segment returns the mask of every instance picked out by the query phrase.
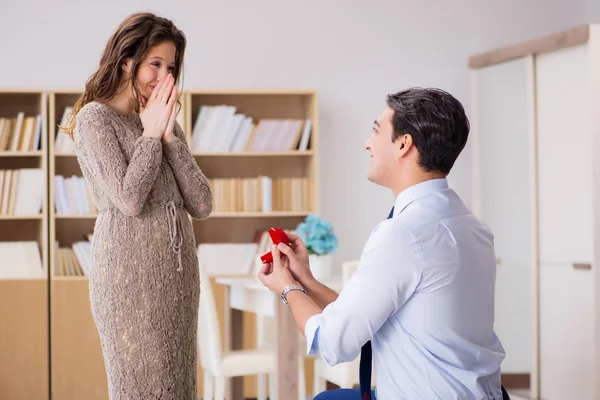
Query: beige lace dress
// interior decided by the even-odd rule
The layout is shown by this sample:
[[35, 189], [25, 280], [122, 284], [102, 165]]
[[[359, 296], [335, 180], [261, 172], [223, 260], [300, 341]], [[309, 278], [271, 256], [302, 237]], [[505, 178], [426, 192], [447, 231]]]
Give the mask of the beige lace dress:
[[82, 108], [76, 118], [75, 141], [78, 160], [99, 212], [93, 234], [89, 286], [92, 311], [101, 341], [111, 400], [196, 399], [197, 385], [197, 328], [200, 285], [195, 238], [188, 213], [195, 219], [207, 219], [212, 209], [212, 196], [208, 182], [189, 151], [185, 137], [178, 124], [175, 128], [176, 141], [164, 145], [160, 140], [142, 136], [143, 126], [138, 115], [123, 114], [99, 102], [92, 102]]

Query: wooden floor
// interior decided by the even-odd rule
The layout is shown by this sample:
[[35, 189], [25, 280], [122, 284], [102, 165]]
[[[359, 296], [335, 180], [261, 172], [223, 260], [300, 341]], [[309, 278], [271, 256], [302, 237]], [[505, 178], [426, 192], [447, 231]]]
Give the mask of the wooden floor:
[[529, 400], [530, 398], [530, 391], [527, 389], [510, 389], [512, 390], [508, 390], [511, 400]]

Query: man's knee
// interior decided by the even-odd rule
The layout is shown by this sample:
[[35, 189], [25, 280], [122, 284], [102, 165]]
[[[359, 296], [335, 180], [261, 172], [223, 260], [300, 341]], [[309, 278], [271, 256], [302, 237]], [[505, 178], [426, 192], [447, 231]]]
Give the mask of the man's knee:
[[359, 399], [360, 395], [359, 391], [352, 389], [335, 389], [333, 390], [328, 390], [320, 393], [312, 400], [342, 400]]
[[[336, 389], [334, 390], [330, 390], [319, 393], [313, 400], [360, 400], [360, 391], [357, 389]], [[373, 395], [372, 397], [374, 400], [375, 398]]]

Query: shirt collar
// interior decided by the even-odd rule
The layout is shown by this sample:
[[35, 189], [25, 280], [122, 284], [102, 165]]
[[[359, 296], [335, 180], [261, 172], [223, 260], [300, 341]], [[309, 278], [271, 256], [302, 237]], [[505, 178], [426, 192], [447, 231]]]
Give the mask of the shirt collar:
[[394, 217], [399, 214], [411, 203], [418, 198], [425, 195], [448, 188], [448, 183], [446, 178], [441, 178], [439, 179], [433, 179], [422, 182], [412, 186], [404, 190], [397, 196], [394, 207]]

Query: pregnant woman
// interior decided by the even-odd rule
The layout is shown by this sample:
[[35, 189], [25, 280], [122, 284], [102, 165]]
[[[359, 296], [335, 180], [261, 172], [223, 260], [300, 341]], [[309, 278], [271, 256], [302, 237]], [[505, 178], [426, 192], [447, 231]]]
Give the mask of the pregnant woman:
[[196, 219], [207, 219], [212, 209], [212, 195], [206, 178], [189, 151], [184, 133], [176, 121], [178, 92], [177, 83], [182, 68], [186, 39], [171, 21], [143, 12], [126, 18], [108, 41], [97, 70], [87, 82], [85, 92], [74, 107], [72, 124], [64, 128], [75, 141], [78, 160], [99, 212], [94, 231], [89, 282], [92, 311], [101, 341], [111, 400], [154, 399], [192, 400], [197, 398], [197, 329], [200, 283], [195, 239], [188, 215]]

